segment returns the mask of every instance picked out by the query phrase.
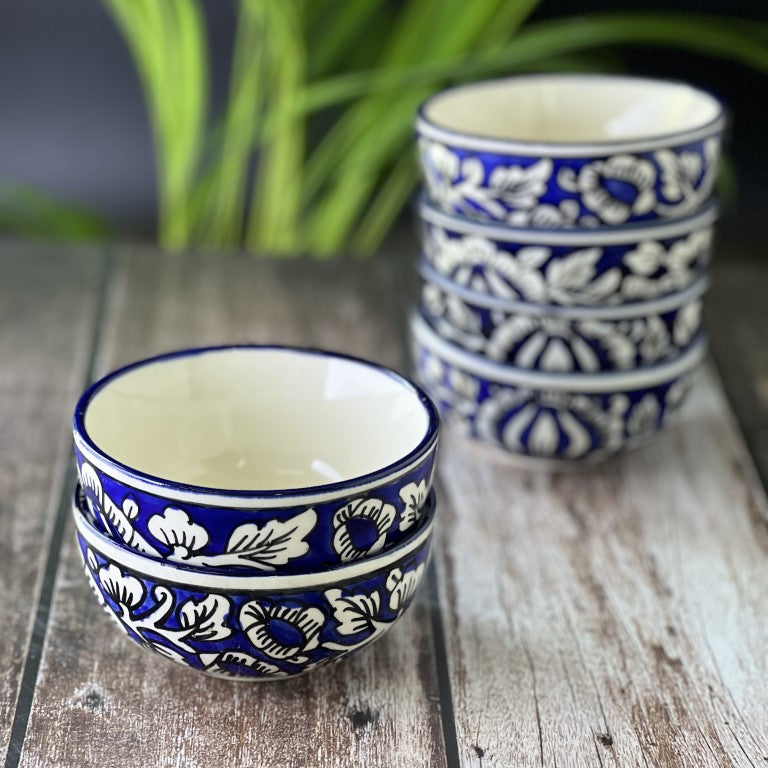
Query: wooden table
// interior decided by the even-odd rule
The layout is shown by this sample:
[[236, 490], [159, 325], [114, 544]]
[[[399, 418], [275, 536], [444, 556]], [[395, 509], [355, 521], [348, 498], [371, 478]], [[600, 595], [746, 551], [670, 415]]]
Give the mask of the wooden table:
[[0, 744], [7, 745], [7, 766], [77, 767], [366, 766], [370, 768], [444, 766], [692, 766], [768, 766], [768, 504], [759, 476], [768, 477], [768, 329], [768, 269], [744, 265], [717, 271], [708, 320], [715, 352], [737, 419], [711, 362], [702, 373], [681, 424], [648, 447], [583, 473], [551, 475], [519, 471], [446, 435], [439, 460], [439, 532], [429, 576], [410, 612], [378, 645], [338, 665], [289, 682], [246, 685], [205, 677], [147, 654], [119, 634], [90, 594], [75, 550], [68, 506], [74, 480], [68, 419], [76, 397], [89, 381], [119, 364], [171, 348], [248, 340], [324, 346], [405, 368], [404, 313], [408, 268], [399, 261], [313, 263], [195, 255], [165, 256], [149, 250], [87, 250], [0, 243], [0, 584]]

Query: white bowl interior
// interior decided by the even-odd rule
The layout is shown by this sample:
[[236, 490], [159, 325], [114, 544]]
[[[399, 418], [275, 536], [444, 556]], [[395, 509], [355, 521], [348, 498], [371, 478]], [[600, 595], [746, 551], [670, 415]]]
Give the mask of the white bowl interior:
[[483, 137], [514, 141], [542, 143], [577, 143], [630, 140], [655, 137], [691, 130], [708, 124], [719, 116], [722, 110], [718, 101], [708, 94], [682, 83], [615, 77], [554, 75], [516, 78], [479, 83], [451, 89], [432, 98], [424, 108], [425, 119], [442, 128]]
[[402, 379], [362, 362], [296, 350], [235, 348], [169, 358], [138, 366], [114, 378], [95, 392], [84, 413], [85, 432], [102, 452], [130, 468], [171, 481], [217, 489], [262, 490], [303, 488], [352, 479], [388, 466], [411, 453], [427, 435], [430, 417], [417, 392]]

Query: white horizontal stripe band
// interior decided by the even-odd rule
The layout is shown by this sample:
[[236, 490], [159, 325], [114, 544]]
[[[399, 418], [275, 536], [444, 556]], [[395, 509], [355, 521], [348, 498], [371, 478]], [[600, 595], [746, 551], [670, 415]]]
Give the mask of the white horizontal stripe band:
[[433, 284], [448, 293], [456, 295], [466, 302], [484, 308], [502, 310], [509, 313], [532, 316], [556, 317], [567, 320], [614, 320], [643, 317], [654, 314], [662, 314], [684, 306], [702, 296], [709, 287], [709, 279], [707, 275], [702, 276], [686, 289], [651, 301], [640, 301], [612, 306], [600, 305], [595, 306], [547, 304], [501, 298], [496, 296], [483, 294], [455, 283], [448, 277], [438, 272], [427, 262], [422, 260], [419, 265], [419, 272], [426, 282]]
[[519, 157], [535, 159], [543, 157], [584, 159], [591, 160], [626, 152], [638, 153], [666, 148], [673, 149], [720, 134], [724, 130], [726, 119], [724, 113], [708, 125], [685, 132], [651, 138], [587, 143], [543, 143], [515, 141], [476, 136], [465, 134], [438, 126], [419, 115], [416, 121], [416, 132], [425, 138], [442, 142], [450, 147], [515, 156], [510, 158], [510, 162]]
[[154, 483], [139, 476], [125, 472], [121, 467], [109, 461], [93, 450], [78, 432], [74, 432], [74, 442], [89, 462], [112, 478], [134, 489], [160, 496], [165, 499], [193, 504], [225, 507], [235, 509], [274, 509], [318, 504], [363, 493], [393, 481], [411, 471], [436, 450], [438, 442], [437, 432], [434, 438], [414, 460], [407, 465], [363, 484], [346, 487], [323, 493], [302, 494], [299, 488], [295, 494], [270, 495], [267, 491], [263, 497], [257, 494], [239, 496], [235, 494], [218, 493], [214, 490], [201, 492], [183, 489], [172, 481]]
[[474, 235], [505, 243], [534, 244], [545, 246], [576, 246], [591, 247], [624, 244], [629, 245], [649, 240], [663, 240], [697, 231], [713, 224], [718, 215], [718, 208], [715, 202], [711, 202], [694, 215], [678, 219], [659, 222], [641, 222], [633, 225], [575, 229], [535, 229], [480, 222], [448, 214], [421, 199], [418, 206], [419, 215], [422, 220], [451, 232], [463, 235]]
[[382, 554], [323, 572], [300, 574], [285, 574], [275, 573], [255, 575], [230, 575], [183, 569], [166, 562], [161, 562], [135, 552], [97, 532], [86, 520], [74, 501], [72, 511], [77, 529], [87, 544], [111, 561], [143, 576], [187, 587], [197, 587], [209, 590], [255, 592], [326, 588], [349, 580], [363, 578], [376, 572], [385, 569], [418, 550], [431, 536], [434, 523], [434, 494], [430, 494], [426, 504], [432, 517], [415, 535], [404, 543]]
[[627, 392], [665, 384], [694, 369], [702, 359], [706, 351], [706, 341], [702, 338], [687, 350], [670, 362], [626, 372], [584, 373], [569, 374], [549, 373], [529, 370], [493, 363], [457, 348], [432, 331], [422, 318], [413, 313], [410, 323], [412, 334], [417, 343], [437, 355], [440, 359], [489, 382], [548, 390], [598, 394]]

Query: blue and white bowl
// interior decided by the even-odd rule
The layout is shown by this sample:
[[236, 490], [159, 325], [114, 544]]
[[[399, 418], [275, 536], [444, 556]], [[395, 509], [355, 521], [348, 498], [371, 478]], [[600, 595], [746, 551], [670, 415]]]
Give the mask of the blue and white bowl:
[[438, 416], [428, 396], [405, 378], [388, 369], [363, 360], [316, 350], [259, 346], [236, 346], [180, 351], [128, 365], [97, 382], [79, 399], [74, 416], [75, 453], [80, 480], [101, 531], [140, 553], [161, 560], [229, 571], [277, 571], [288, 573], [332, 567], [388, 550], [409, 537], [431, 486], [438, 436]]
[[446, 422], [470, 438], [519, 456], [569, 463], [601, 459], [646, 440], [660, 430], [681, 406], [691, 385], [692, 374], [705, 353], [705, 340], [701, 339], [676, 359], [659, 365], [626, 373], [556, 374], [530, 371], [490, 362], [457, 348], [435, 334], [419, 316], [411, 318], [414, 363], [417, 377], [436, 402]]
[[724, 107], [714, 96], [683, 83], [622, 76], [543, 74], [474, 83], [451, 88], [428, 99], [420, 108], [416, 124], [422, 172], [429, 198], [447, 213], [518, 226], [552, 228], [614, 226], [634, 222], [678, 218], [699, 208], [711, 195], [717, 171], [725, 119]]
[[407, 609], [423, 576], [430, 552], [435, 508], [434, 494], [429, 494], [422, 517], [396, 547], [367, 559], [329, 570], [289, 574], [230, 574], [155, 561], [104, 535], [88, 521], [88, 508], [76, 498], [73, 509], [78, 543], [88, 581], [100, 603], [125, 634], [141, 646], [171, 660], [212, 675], [247, 680], [266, 680], [297, 676], [364, 648], [388, 630]]
[[633, 303], [616, 307], [557, 307], [501, 299], [457, 285], [439, 274], [423, 261], [419, 270], [421, 283], [419, 309], [422, 316], [438, 335], [467, 351], [497, 362], [507, 363], [521, 369], [559, 373], [629, 370], [656, 364], [677, 357], [693, 344], [701, 331], [702, 299], [709, 280], [704, 276], [686, 290], [654, 301]]
[[673, 221], [589, 230], [556, 231], [484, 224], [447, 214], [422, 199], [419, 208], [422, 230], [424, 257], [436, 271], [457, 285], [499, 299], [565, 306], [609, 306], [657, 299], [689, 288], [705, 271], [710, 259], [714, 224], [718, 212], [714, 201], [693, 215]]

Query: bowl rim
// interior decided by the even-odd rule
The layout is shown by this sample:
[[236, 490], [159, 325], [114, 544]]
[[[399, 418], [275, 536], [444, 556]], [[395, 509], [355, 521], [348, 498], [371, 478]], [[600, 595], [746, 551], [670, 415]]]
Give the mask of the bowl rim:
[[493, 362], [458, 348], [438, 335], [418, 313], [414, 312], [409, 320], [413, 340], [446, 362], [489, 382], [544, 390], [591, 394], [617, 393], [641, 390], [669, 383], [695, 368], [704, 357], [707, 347], [706, 337], [702, 334], [684, 351], [671, 361], [627, 371], [613, 371], [590, 373], [555, 373], [530, 370]]
[[[453, 86], [442, 90], [425, 99], [418, 108], [415, 124], [416, 133], [426, 138], [462, 148], [483, 152], [564, 158], [592, 157], [621, 152], [640, 152], [692, 143], [723, 131], [727, 121], [727, 111], [723, 102], [711, 92], [678, 79], [594, 73], [563, 73], [541, 73], [488, 79]], [[610, 83], [629, 82], [654, 86], [665, 85], [683, 87], [699, 96], [703, 96], [713, 101], [718, 108], [715, 117], [705, 123], [682, 130], [656, 134], [641, 138], [590, 141], [556, 142], [517, 140], [477, 135], [439, 125], [427, 116], [427, 110], [432, 102], [448, 94], [496, 84], [501, 84], [536, 80]]]
[[339, 586], [391, 567], [417, 550], [431, 538], [433, 532], [437, 505], [435, 491], [431, 488], [423, 504], [424, 515], [411, 535], [384, 552], [349, 563], [318, 571], [307, 571], [302, 573], [262, 572], [258, 574], [232, 573], [216, 569], [194, 567], [149, 557], [129, 548], [97, 530], [86, 518], [78, 503], [79, 485], [74, 492], [71, 509], [77, 531], [87, 544], [108, 560], [143, 576], [180, 586], [201, 588], [219, 592], [248, 591], [294, 591]]
[[[160, 495], [166, 498], [194, 504], [208, 504], [231, 507], [256, 506], [260, 508], [279, 507], [321, 502], [371, 489], [388, 479], [395, 479], [415, 467], [436, 447], [439, 434], [439, 415], [435, 405], [426, 392], [414, 381], [384, 365], [352, 355], [318, 348], [275, 344], [228, 344], [179, 349], [135, 361], [111, 371], [91, 384], [76, 402], [73, 418], [73, 440], [90, 462], [113, 478], [137, 489]], [[85, 417], [90, 401], [104, 386], [130, 371], [143, 366], [178, 358], [231, 350], [269, 351], [273, 350], [345, 360], [379, 371], [416, 395], [428, 418], [425, 434], [416, 446], [406, 454], [390, 464], [367, 473], [346, 479], [313, 486], [264, 490], [254, 489], [234, 490], [196, 485], [175, 481], [135, 469], [114, 458], [98, 447], [85, 428]]]
[[703, 296], [709, 287], [710, 281], [708, 274], [704, 273], [685, 289], [660, 296], [652, 300], [638, 301], [628, 301], [614, 305], [598, 304], [594, 305], [576, 304], [550, 304], [519, 299], [507, 299], [490, 294], [486, 294], [458, 284], [449, 277], [439, 272], [423, 255], [418, 261], [417, 268], [419, 275], [425, 282], [436, 285], [447, 293], [454, 294], [466, 302], [488, 309], [497, 309], [517, 314], [539, 317], [554, 317], [565, 320], [611, 320], [632, 319], [652, 314], [661, 314], [679, 309]]
[[667, 219], [654, 219], [614, 226], [549, 229], [513, 226], [491, 220], [481, 221], [447, 213], [429, 200], [428, 196], [422, 191], [416, 202], [418, 216], [424, 222], [464, 236], [477, 235], [497, 242], [559, 246], [582, 246], [586, 247], [630, 244], [648, 240], [664, 240], [685, 235], [713, 225], [719, 214], [719, 205], [717, 199], [713, 198], [694, 211], [683, 216]]

